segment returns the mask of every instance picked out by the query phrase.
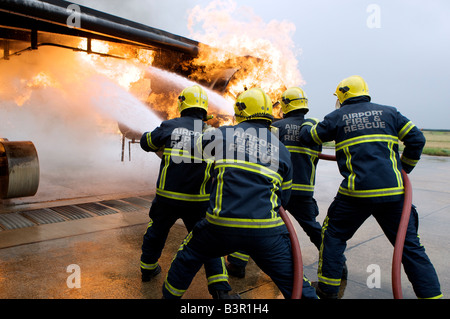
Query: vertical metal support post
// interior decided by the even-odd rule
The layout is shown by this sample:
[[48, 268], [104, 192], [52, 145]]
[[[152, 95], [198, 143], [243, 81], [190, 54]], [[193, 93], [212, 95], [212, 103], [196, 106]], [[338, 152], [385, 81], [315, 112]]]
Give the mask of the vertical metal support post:
[[124, 160], [124, 156], [125, 140], [125, 136], [126, 135], [122, 134], [122, 148], [121, 159], [122, 163]]
[[33, 50], [37, 50], [38, 48], [38, 33], [37, 29], [32, 29], [31, 32], [31, 49]]
[[92, 40], [91, 38], [87, 38], [87, 53], [90, 54], [92, 53]]
[[3, 49], [4, 51], [4, 57], [3, 55], [4, 60], [9, 60], [9, 52], [10, 48], [9, 45], [9, 40], [6, 39], [3, 41], [4, 45]]
[[129, 149], [129, 161], [131, 161], [131, 144], [135, 142], [133, 141], [134, 142], [130, 141], [129, 141], [128, 145]]

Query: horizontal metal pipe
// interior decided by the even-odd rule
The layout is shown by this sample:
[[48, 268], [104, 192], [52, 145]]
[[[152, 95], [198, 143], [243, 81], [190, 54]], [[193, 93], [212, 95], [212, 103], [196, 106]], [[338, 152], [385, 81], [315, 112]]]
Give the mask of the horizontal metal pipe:
[[[153, 28], [108, 14], [85, 7], [80, 6], [79, 18], [80, 24], [76, 29], [78, 30], [122, 40], [126, 42], [135, 44], [179, 51], [191, 55], [197, 55], [199, 49], [198, 42], [157, 29]], [[67, 8], [72, 4], [66, 1], [56, 0], [39, 1], [33, 0], [4, 0], [0, 2], [0, 11], [13, 15], [20, 16], [35, 20], [42, 21], [59, 26], [67, 27], [68, 33], [72, 33], [72, 28], [66, 23], [73, 12]]]

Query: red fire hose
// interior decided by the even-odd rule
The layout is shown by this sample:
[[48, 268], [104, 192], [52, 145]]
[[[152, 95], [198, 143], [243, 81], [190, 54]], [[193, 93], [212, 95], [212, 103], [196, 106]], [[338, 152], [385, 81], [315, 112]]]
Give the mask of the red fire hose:
[[335, 155], [321, 154], [323, 153], [319, 154], [319, 159], [324, 160], [332, 161], [336, 161], [336, 157]]
[[294, 280], [291, 299], [301, 299], [302, 294], [303, 278], [303, 265], [301, 251], [299, 242], [296, 233], [295, 229], [286, 212], [283, 207], [280, 207], [279, 212], [281, 217], [286, 225], [289, 232], [292, 248], [294, 267]]
[[404, 170], [402, 170], [402, 174], [404, 183], [405, 193], [403, 209], [395, 243], [394, 250], [392, 265], [392, 287], [393, 291], [394, 299], [403, 299], [401, 284], [401, 264], [404, 245], [407, 229], [410, 217], [412, 202], [412, 188], [411, 183], [408, 176]]
[[[402, 299], [401, 276], [401, 264], [404, 245], [407, 229], [410, 217], [412, 202], [412, 188], [411, 183], [408, 176], [404, 170], [402, 170], [402, 173], [405, 191], [404, 203], [401, 218], [398, 229], [397, 234], [394, 250], [392, 265], [392, 287], [393, 291], [394, 299]], [[336, 161], [335, 155], [319, 154], [319, 159], [332, 161]]]

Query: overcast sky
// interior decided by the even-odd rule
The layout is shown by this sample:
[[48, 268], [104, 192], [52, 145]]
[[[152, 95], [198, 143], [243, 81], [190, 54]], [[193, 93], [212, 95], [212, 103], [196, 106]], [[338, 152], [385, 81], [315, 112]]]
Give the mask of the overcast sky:
[[[310, 116], [321, 119], [334, 109], [335, 101], [333, 94], [339, 81], [349, 76], [358, 74], [364, 77], [368, 83], [373, 102], [395, 106], [418, 126], [422, 128], [441, 129], [450, 129], [450, 0], [431, 0], [427, 1], [409, 0], [317, 0], [313, 1], [287, 0], [236, 0], [238, 6], [243, 5], [252, 7], [255, 13], [268, 23], [273, 20], [293, 22], [296, 28], [293, 38], [296, 48], [302, 50], [298, 57], [300, 71], [306, 83], [303, 87], [310, 101]], [[75, 0], [73, 2], [132, 20], [182, 36], [189, 37], [190, 33], [187, 26], [188, 10], [199, 4], [204, 6], [211, 1], [203, 0]]]

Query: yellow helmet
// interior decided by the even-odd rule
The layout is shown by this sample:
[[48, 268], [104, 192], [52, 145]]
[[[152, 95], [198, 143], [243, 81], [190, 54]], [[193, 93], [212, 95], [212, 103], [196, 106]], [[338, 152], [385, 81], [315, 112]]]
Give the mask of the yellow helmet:
[[208, 97], [206, 92], [203, 88], [198, 85], [193, 85], [195, 86], [188, 87], [183, 90], [178, 98], [178, 109], [180, 113], [184, 110], [190, 108], [198, 108], [202, 109], [206, 111], [208, 110]]
[[258, 119], [263, 119], [272, 122], [273, 118], [272, 111], [272, 102], [270, 97], [260, 88], [253, 88], [246, 91], [239, 95], [234, 108], [236, 120], [239, 123], [249, 120]]
[[307, 113], [309, 110], [308, 105], [308, 101], [307, 97], [305, 93], [301, 88], [297, 87], [293, 87], [288, 89], [282, 94], [282, 98], [280, 102], [281, 104], [282, 111], [285, 115], [292, 111], [300, 109], [305, 109]]
[[369, 89], [367, 84], [363, 78], [359, 76], [352, 76], [347, 78], [340, 82], [336, 90], [335, 94], [338, 98], [341, 105], [345, 101], [350, 98], [361, 96], [368, 96], [370, 97], [369, 93]]

